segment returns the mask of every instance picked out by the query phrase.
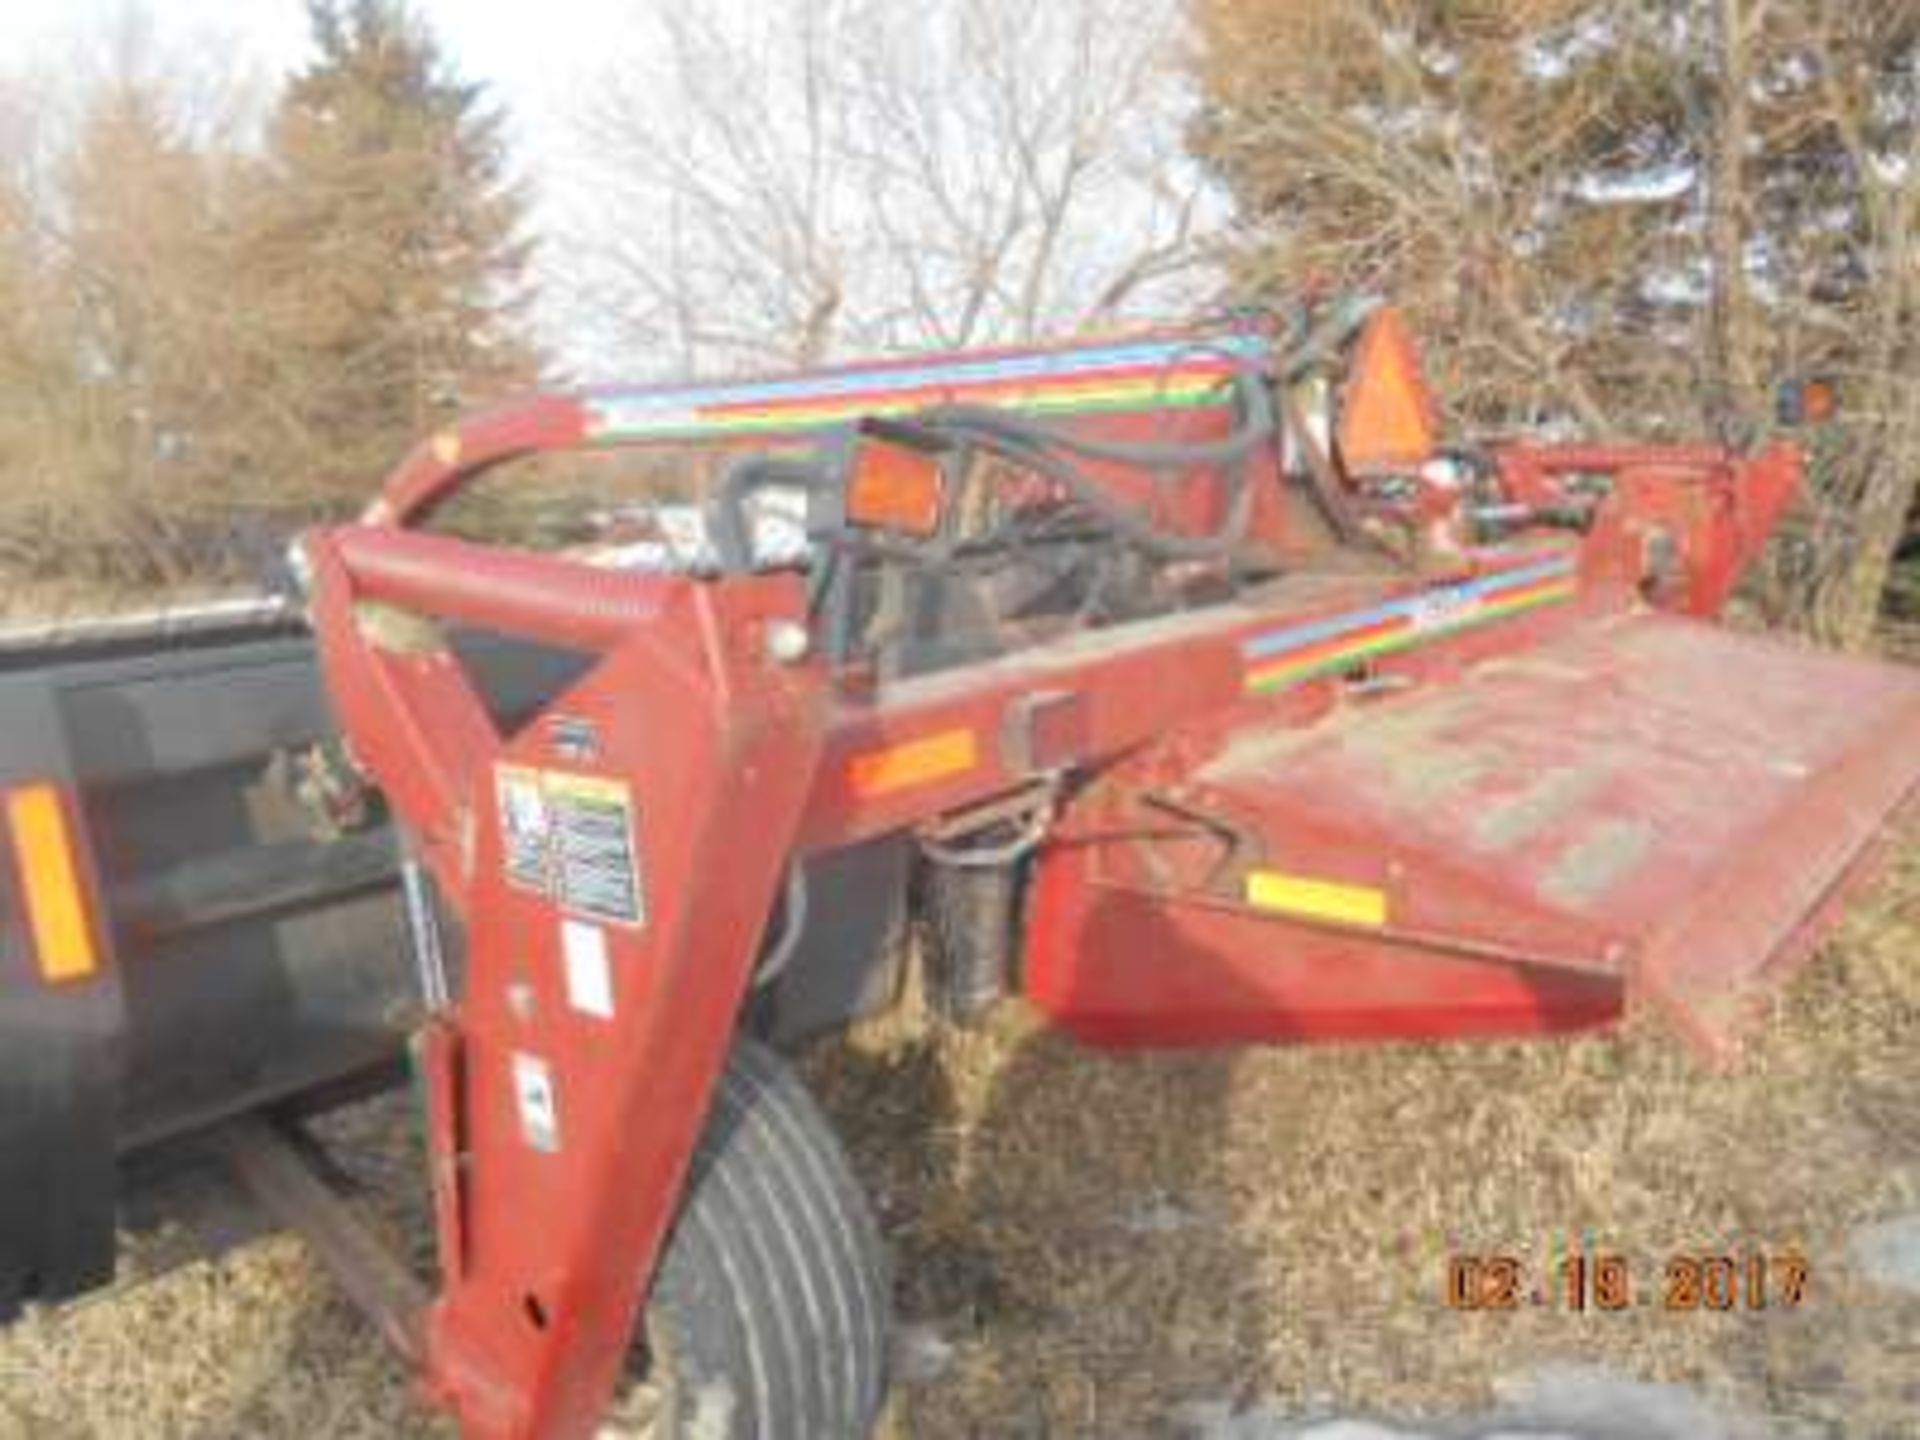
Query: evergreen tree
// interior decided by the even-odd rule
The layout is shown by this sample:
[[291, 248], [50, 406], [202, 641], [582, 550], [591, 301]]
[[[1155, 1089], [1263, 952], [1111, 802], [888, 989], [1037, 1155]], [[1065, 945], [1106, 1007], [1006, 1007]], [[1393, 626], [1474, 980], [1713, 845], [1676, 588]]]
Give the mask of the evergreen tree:
[[486, 104], [478, 88], [454, 77], [431, 34], [402, 0], [309, 0], [315, 59], [291, 80], [272, 120], [250, 269], [261, 296], [261, 344], [254, 347], [266, 407], [279, 426], [273, 458], [304, 495], [343, 505], [362, 498], [408, 447], [438, 420], [532, 374], [532, 358], [518, 327], [528, 249], [520, 238], [523, 198], [506, 174], [501, 114]]

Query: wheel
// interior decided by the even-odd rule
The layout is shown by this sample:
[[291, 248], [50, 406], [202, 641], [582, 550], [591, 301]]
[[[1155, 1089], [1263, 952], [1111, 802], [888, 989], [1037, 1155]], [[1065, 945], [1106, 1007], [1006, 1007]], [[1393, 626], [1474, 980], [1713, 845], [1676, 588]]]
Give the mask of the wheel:
[[743, 1038], [730, 1060], [693, 1162], [685, 1200], [661, 1262], [638, 1347], [639, 1382], [619, 1400], [602, 1435], [675, 1440], [863, 1440], [874, 1428], [884, 1395], [889, 1292], [883, 1248], [868, 1204], [831, 1127], [793, 1071], [765, 1047]]

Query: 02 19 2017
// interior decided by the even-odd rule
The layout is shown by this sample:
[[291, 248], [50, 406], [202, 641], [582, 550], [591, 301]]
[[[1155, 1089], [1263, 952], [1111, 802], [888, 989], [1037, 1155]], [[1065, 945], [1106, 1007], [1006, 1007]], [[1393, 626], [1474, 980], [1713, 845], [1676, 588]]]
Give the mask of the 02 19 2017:
[[1794, 1251], [1672, 1253], [1651, 1266], [1636, 1263], [1621, 1253], [1583, 1250], [1563, 1255], [1544, 1267], [1533, 1267], [1517, 1256], [1493, 1253], [1449, 1255], [1446, 1262], [1444, 1292], [1447, 1308], [1464, 1312], [1554, 1308], [1580, 1313], [1655, 1309], [1679, 1313], [1793, 1309], [1806, 1303], [1812, 1274], [1806, 1259]]

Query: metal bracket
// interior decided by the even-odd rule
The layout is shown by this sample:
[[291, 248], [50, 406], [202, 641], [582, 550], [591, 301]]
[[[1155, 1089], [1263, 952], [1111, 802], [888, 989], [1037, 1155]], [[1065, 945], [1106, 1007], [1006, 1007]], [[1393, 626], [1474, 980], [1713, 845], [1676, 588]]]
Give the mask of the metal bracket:
[[303, 1237], [346, 1294], [372, 1321], [401, 1357], [419, 1364], [424, 1354], [421, 1325], [430, 1297], [427, 1287], [396, 1251], [372, 1231], [335, 1187], [325, 1179], [298, 1139], [256, 1114], [230, 1122], [214, 1134], [214, 1144], [250, 1195], [275, 1221]]

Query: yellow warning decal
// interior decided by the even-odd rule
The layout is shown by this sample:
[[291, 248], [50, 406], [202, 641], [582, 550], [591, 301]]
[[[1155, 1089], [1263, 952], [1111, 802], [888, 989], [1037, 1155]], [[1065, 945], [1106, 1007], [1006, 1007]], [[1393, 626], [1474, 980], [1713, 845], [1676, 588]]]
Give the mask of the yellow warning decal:
[[620, 779], [549, 771], [544, 772], [544, 788], [553, 826], [556, 898], [568, 911], [625, 924], [643, 925], [646, 921], [642, 869], [635, 839], [634, 807], [628, 785]]
[[971, 729], [953, 729], [856, 755], [849, 764], [849, 782], [857, 795], [872, 798], [970, 771], [979, 763], [976, 735]]
[[1376, 888], [1297, 876], [1269, 870], [1254, 870], [1245, 877], [1245, 899], [1255, 909], [1351, 925], [1379, 927], [1388, 923], [1388, 898], [1385, 891]]
[[544, 788], [549, 796], [624, 808], [630, 805], [630, 789], [626, 782], [618, 778], [548, 770], [543, 772]]
[[495, 769], [505, 877], [516, 888], [546, 895], [574, 914], [631, 925], [646, 925], [646, 905], [643, 866], [637, 843], [636, 809], [628, 784], [621, 779], [502, 764]]

